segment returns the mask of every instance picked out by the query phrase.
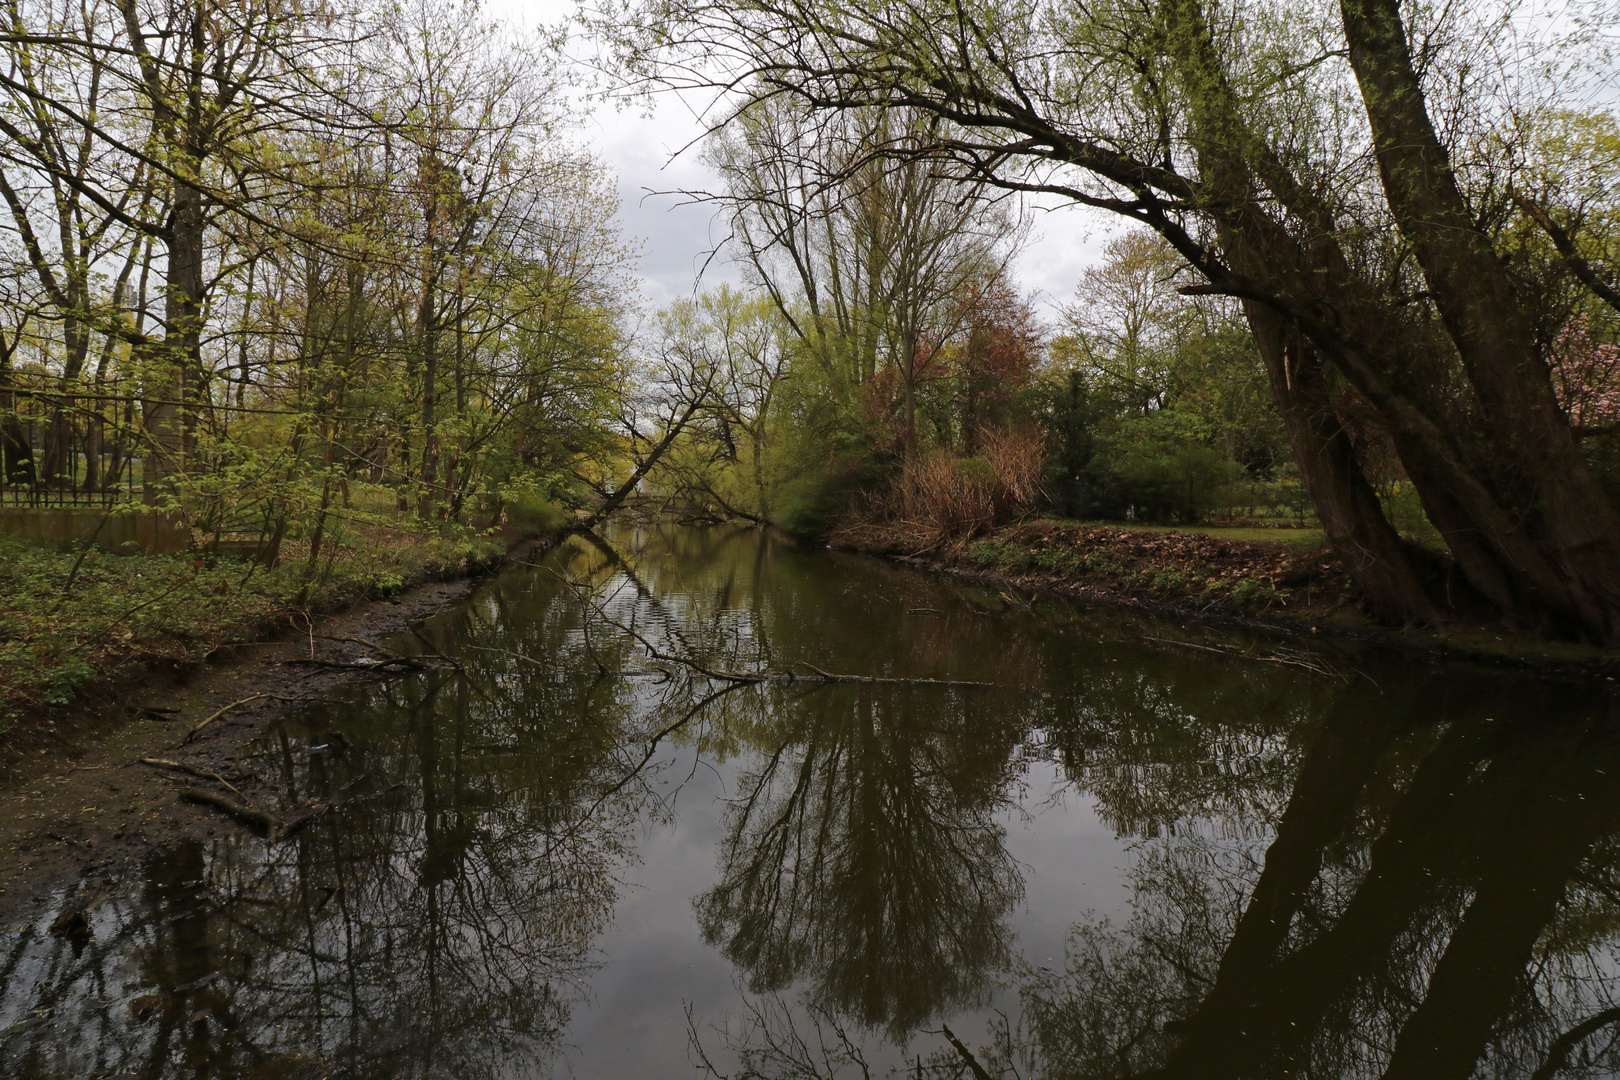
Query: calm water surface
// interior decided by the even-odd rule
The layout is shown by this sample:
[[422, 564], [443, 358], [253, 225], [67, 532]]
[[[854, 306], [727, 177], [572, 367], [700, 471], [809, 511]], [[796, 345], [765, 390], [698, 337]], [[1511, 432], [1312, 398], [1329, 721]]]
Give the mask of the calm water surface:
[[[0, 1074], [15, 1078], [748, 1077], [1588, 1077], [1620, 1071], [1620, 719], [1612, 696], [1593, 689], [1344, 653], [1314, 656], [1205, 637], [1191, 650], [1155, 641], [1168, 631], [1120, 616], [1020, 598], [744, 531], [666, 527], [571, 540], [537, 568], [517, 568], [425, 634], [460, 664], [397, 677], [281, 726], [244, 763], [294, 804], [345, 799], [325, 820], [276, 845], [238, 832], [152, 852], [135, 876], [70, 884], [4, 941], [0, 964]], [[725, 682], [649, 656], [649, 647], [720, 672], [819, 671], [994, 684]], [[59, 910], [89, 903], [94, 938], [77, 946], [44, 933]]]

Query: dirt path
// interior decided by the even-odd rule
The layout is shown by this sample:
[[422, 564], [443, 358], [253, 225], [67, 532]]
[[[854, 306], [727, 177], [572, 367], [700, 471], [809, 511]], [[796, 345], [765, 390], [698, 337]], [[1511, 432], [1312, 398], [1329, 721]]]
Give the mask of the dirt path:
[[[25, 758], [13, 759], [9, 778], [0, 788], [0, 920], [16, 917], [55, 884], [71, 878], [108, 879], [152, 849], [188, 836], [207, 836], [240, 826], [218, 810], [182, 801], [180, 793], [210, 773], [238, 787], [245, 803], [253, 803], [252, 776], [243, 770], [236, 756], [271, 724], [312, 700], [337, 700], [354, 687], [376, 679], [389, 664], [389, 651], [364, 645], [407, 630], [465, 600], [493, 575], [488, 573], [467, 579], [425, 584], [390, 600], [370, 601], [269, 642], [229, 650], [229, 657], [175, 678], [154, 677], [83, 709], [71, 725], [58, 725], [55, 746], [29, 747]], [[183, 769], [143, 764], [142, 758], [174, 762]], [[534, 546], [524, 544], [512, 554], [522, 559]]]

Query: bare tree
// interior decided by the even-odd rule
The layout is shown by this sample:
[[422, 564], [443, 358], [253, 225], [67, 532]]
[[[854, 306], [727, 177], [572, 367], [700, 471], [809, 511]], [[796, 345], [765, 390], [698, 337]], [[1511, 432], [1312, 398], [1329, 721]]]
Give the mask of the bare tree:
[[708, 151], [728, 184], [718, 198], [730, 209], [734, 238], [754, 276], [822, 367], [835, 391], [848, 395], [878, 372], [880, 359], [899, 374], [906, 455], [915, 454], [917, 387], [931, 345], [950, 338], [959, 309], [949, 302], [973, 280], [994, 275], [1014, 254], [1026, 231], [987, 197], [989, 188], [949, 161], [925, 155], [926, 123], [920, 113], [867, 111], [834, 118], [820, 117], [786, 101], [768, 100], [751, 105]]

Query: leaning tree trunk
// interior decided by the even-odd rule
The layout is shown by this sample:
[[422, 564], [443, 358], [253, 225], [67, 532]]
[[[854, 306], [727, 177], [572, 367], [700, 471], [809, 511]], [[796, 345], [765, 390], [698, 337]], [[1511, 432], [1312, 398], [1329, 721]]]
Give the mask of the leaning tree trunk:
[[[1387, 285], [1369, 279], [1338, 245], [1334, 207], [1293, 173], [1262, 135], [1252, 130], [1215, 47], [1199, 0], [1167, 0], [1167, 46], [1177, 62], [1205, 180], [1188, 196], [1208, 206], [1233, 267], [1220, 266], [1172, 221], [1162, 216], [1153, 224], [1210, 276], [1213, 290], [1266, 301], [1295, 321], [1320, 354], [1377, 413], [1427, 511], [1472, 586], [1514, 622], [1610, 643], [1620, 631], [1620, 518], [1594, 478], [1554, 397], [1519, 298], [1487, 239], [1470, 218], [1428, 117], [1394, 0], [1341, 0], [1352, 59], [1366, 102], [1389, 205], [1415, 249], [1481, 407], [1484, 424], [1465, 433], [1449, 408], [1437, 404], [1419, 376], [1433, 365], [1434, 344], [1404, 325], [1409, 315], [1391, 299]], [[1262, 258], [1244, 259], [1244, 247]]]
[[[1358, 458], [1348, 431], [1333, 405], [1329, 371], [1298, 325], [1275, 307], [1250, 298], [1243, 305], [1305, 487], [1330, 545], [1360, 590], [1370, 612], [1381, 621], [1402, 624], [1428, 624], [1440, 616], [1408, 549], [1388, 520]], [[1186, 81], [1200, 168], [1206, 179], [1210, 202], [1226, 207], [1216, 215], [1216, 236], [1234, 271], [1253, 279], [1286, 278], [1286, 268], [1307, 266], [1313, 257], [1261, 207], [1259, 197], [1261, 177], [1280, 172], [1265, 146], [1246, 125], [1241, 106], [1211, 48], [1206, 21], [1198, 0], [1181, 0], [1165, 7], [1171, 42]]]
[[1329, 544], [1359, 588], [1370, 612], [1382, 622], [1424, 625], [1438, 620], [1439, 612], [1411, 558], [1411, 552], [1387, 518], [1373, 488], [1366, 477], [1345, 424], [1332, 405], [1328, 373], [1313, 348], [1296, 327], [1266, 304], [1248, 300], [1244, 306], [1305, 486]]
[[[1620, 636], [1620, 515], [1592, 472], [1555, 397], [1525, 303], [1459, 191], [1452, 166], [1429, 117], [1396, 0], [1340, 0], [1352, 64], [1370, 124], [1386, 198], [1402, 232], [1410, 242], [1478, 400], [1491, 456], [1490, 468], [1474, 470], [1484, 493], [1447, 482], [1445, 495], [1467, 508], [1480, 542], [1495, 550], [1515, 589], [1567, 627], [1605, 644]], [[1485, 519], [1473, 511], [1487, 494], [1503, 511]]]

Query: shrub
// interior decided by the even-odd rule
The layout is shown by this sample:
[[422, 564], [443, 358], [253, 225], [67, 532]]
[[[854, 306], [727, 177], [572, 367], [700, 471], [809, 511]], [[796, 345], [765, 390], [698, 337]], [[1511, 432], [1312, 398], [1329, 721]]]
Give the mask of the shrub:
[[1286, 602], [1286, 593], [1267, 583], [1249, 579], [1239, 580], [1232, 588], [1230, 596], [1242, 609], [1254, 611], [1263, 611]]
[[894, 498], [896, 516], [944, 537], [973, 537], [993, 526], [1034, 512], [1042, 495], [1041, 477], [1044, 464], [1044, 446], [1039, 434], [1009, 429], [989, 429], [980, 438], [980, 454], [966, 458], [944, 450], [921, 455], [903, 469]]
[[528, 534], [539, 535], [557, 531], [568, 523], [569, 515], [560, 507], [532, 489], [520, 489], [506, 496], [505, 516], [508, 523]]

